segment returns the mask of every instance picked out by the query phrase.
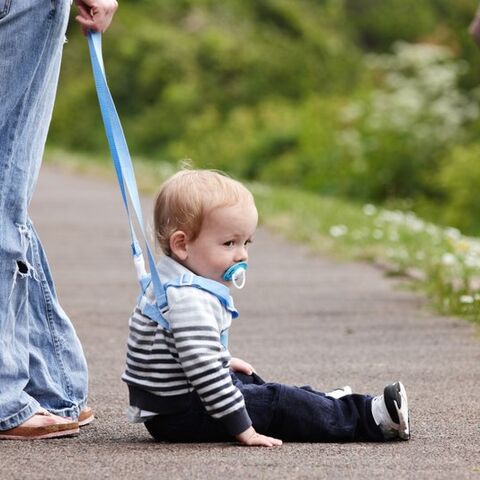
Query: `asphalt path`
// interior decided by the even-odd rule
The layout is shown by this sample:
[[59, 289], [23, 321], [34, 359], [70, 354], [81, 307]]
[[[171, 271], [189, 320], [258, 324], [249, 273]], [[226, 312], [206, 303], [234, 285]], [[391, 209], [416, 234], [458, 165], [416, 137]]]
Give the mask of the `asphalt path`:
[[[123, 414], [127, 404], [127, 390], [120, 380], [124, 362], [128, 317], [137, 296], [137, 287], [129, 250], [129, 233], [116, 184], [43, 167], [31, 214], [47, 251], [62, 304], [71, 317], [82, 340], [90, 369], [90, 402], [98, 419], [76, 438], [28, 442], [1, 442], [0, 447], [0, 479], [197, 479], [292, 479], [296, 478], [335, 479], [362, 478], [480, 479], [480, 338], [477, 329], [463, 320], [434, 314], [422, 299], [396, 280], [386, 278], [380, 270], [365, 263], [344, 263], [313, 255], [301, 246], [291, 244], [260, 228], [252, 248], [246, 289], [234, 294], [241, 315], [232, 328], [230, 343], [232, 354], [251, 362], [264, 379], [299, 385], [309, 384], [321, 390], [348, 384], [357, 392], [380, 393], [385, 384], [400, 378], [406, 386], [411, 407], [412, 441], [381, 444], [310, 444], [290, 443], [274, 449], [240, 447], [234, 444], [166, 444], [153, 442], [142, 425], [130, 425]], [[144, 206], [149, 219], [150, 202], [147, 198]]]

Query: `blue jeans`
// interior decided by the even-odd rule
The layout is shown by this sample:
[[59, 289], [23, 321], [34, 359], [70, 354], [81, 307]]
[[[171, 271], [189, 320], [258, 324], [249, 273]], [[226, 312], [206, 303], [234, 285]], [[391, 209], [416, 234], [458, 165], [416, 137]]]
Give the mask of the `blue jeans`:
[[[237, 372], [231, 374], [234, 384], [243, 394], [247, 411], [257, 432], [286, 441], [297, 442], [339, 442], [362, 441], [381, 441], [385, 440], [371, 413], [371, 397], [367, 395], [348, 395], [338, 400], [326, 397], [324, 393], [318, 392], [309, 387], [294, 387], [276, 383], [265, 383], [257, 374], [247, 375]], [[183, 412], [167, 415], [158, 415], [144, 424], [155, 440], [179, 442], [219, 442], [232, 440], [221, 423], [208, 415], [198, 396], [193, 396], [190, 408]]]
[[0, 431], [12, 428], [22, 423], [42, 407], [59, 415], [76, 418], [86, 402], [88, 381], [86, 362], [80, 342], [70, 321], [59, 304], [45, 254], [28, 214], [28, 208], [37, 179], [53, 108], [71, 0], [0, 0], [0, 332]]

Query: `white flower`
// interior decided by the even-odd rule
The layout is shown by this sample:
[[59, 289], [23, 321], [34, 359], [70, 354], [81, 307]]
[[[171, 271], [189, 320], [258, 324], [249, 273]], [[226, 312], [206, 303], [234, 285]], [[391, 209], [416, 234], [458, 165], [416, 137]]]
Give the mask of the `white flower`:
[[441, 261], [443, 265], [448, 266], [452, 266], [456, 264], [457, 260], [455, 256], [453, 254], [449, 253], [444, 253], [442, 256]]
[[401, 211], [397, 210], [393, 211], [389, 210], [384, 210], [379, 217], [380, 221], [394, 223], [399, 224], [403, 224], [405, 220], [405, 214]]
[[472, 304], [474, 301], [474, 297], [473, 297], [470, 295], [463, 295], [459, 297], [460, 303], [467, 304]]
[[348, 227], [344, 225], [334, 225], [336, 226], [332, 226], [329, 230], [330, 235], [335, 238], [343, 236], [347, 234], [348, 232]]
[[372, 216], [376, 214], [377, 213], [377, 209], [374, 205], [370, 204], [365, 204], [363, 207], [363, 213], [368, 216]]
[[372, 233], [373, 238], [379, 240], [383, 238], [384, 236], [384, 234], [382, 230], [376, 229], [375, 231], [374, 229], [373, 235]]
[[469, 254], [467, 255], [466, 255], [464, 260], [465, 266], [469, 268], [476, 269], [480, 268], [480, 259], [478, 256]]
[[450, 228], [445, 229], [445, 235], [449, 238], [453, 240], [459, 240], [461, 237], [461, 232], [457, 229], [452, 227], [448, 227]]

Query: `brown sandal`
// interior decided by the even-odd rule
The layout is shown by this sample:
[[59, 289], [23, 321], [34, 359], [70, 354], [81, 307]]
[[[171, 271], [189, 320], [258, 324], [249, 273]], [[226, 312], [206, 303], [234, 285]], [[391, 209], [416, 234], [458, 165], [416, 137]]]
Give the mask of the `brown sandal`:
[[33, 426], [25, 425], [25, 423], [29, 423], [29, 419], [21, 425], [11, 429], [0, 431], [0, 440], [28, 440], [53, 438], [75, 436], [79, 434], [79, 423], [76, 421], [66, 420], [43, 409], [42, 409], [33, 416], [38, 416], [52, 417], [50, 424], [48, 421], [43, 425]]
[[89, 424], [95, 419], [94, 414], [92, 408], [91, 408], [87, 406], [80, 412], [78, 419], [79, 426], [82, 427]]

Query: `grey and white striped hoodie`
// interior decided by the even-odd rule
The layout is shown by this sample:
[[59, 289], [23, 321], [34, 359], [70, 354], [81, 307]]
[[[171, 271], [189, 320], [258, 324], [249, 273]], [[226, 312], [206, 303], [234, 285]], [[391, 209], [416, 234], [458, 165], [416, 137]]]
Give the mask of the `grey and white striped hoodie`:
[[[251, 424], [241, 392], [233, 385], [229, 368], [231, 357], [220, 341], [220, 334], [231, 326], [232, 315], [213, 294], [192, 286], [166, 289], [169, 309], [164, 316], [170, 327], [169, 332], [146, 315], [144, 305], [155, 303], [152, 285], [137, 305], [130, 319], [126, 366], [122, 379], [128, 384], [130, 392], [130, 405], [140, 409], [161, 414], [173, 413], [188, 407], [190, 396], [197, 394], [210, 415], [223, 423], [230, 434], [235, 435], [247, 429]], [[157, 266], [163, 284], [173, 280], [190, 271], [169, 257], [164, 256]]]

